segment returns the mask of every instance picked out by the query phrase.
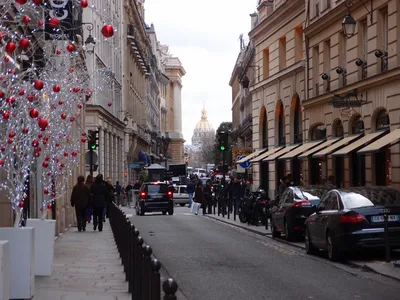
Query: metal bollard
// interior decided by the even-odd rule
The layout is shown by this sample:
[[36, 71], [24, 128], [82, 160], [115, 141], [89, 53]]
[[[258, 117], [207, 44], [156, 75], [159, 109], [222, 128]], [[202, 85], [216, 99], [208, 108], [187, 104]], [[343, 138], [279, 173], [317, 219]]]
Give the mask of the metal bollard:
[[135, 250], [136, 251], [135, 256], [135, 266], [134, 281], [135, 279], [134, 290], [135, 294], [133, 295], [132, 296], [132, 300], [137, 300], [142, 299], [142, 264], [143, 254], [142, 250], [143, 240], [139, 235], [137, 238], [137, 244]]
[[143, 245], [143, 249], [142, 270], [142, 300], [146, 300], [150, 299], [151, 281], [151, 262], [152, 248], [148, 245]]
[[162, 287], [164, 294], [163, 300], [177, 300], [176, 293], [178, 289], [178, 286], [174, 279], [170, 278], [166, 280], [163, 283]]
[[125, 242], [125, 247], [126, 249], [124, 257], [125, 264], [124, 265], [124, 269], [126, 276], [126, 281], [129, 281], [129, 269], [130, 265], [131, 249], [131, 223], [129, 219], [130, 218], [126, 218], [126, 230], [125, 228], [126, 235], [124, 240]]
[[234, 203], [233, 201], [234, 211], [233, 209], [234, 217], [234, 221], [236, 221], [236, 216], [237, 210], [236, 203], [236, 199], [233, 199]]
[[388, 220], [388, 216], [386, 213], [384, 216], [384, 230], [385, 248], [385, 259], [387, 263], [391, 262], [391, 251], [389, 243], [389, 235]]
[[129, 291], [132, 295], [133, 293], [133, 281], [134, 275], [133, 277], [134, 263], [134, 244], [136, 239], [135, 232], [135, 227], [132, 223], [130, 226], [130, 233], [129, 237], [130, 249], [129, 262], [128, 273]]
[[151, 276], [150, 300], [160, 300], [161, 294], [160, 285], [161, 287], [160, 278], [160, 274], [159, 272], [161, 268], [161, 264], [157, 259], [153, 259], [151, 262], [151, 270], [152, 268]]

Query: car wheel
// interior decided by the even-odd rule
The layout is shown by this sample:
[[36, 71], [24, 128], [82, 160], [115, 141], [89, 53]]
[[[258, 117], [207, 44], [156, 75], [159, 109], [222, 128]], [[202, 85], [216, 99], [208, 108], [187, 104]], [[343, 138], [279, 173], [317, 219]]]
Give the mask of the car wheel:
[[140, 207], [140, 216], [144, 216], [145, 214], [145, 209], [143, 204], [141, 204]]
[[183, 207], [187, 204], [184, 203], [180, 203], [180, 206]]
[[294, 239], [294, 233], [290, 227], [289, 229], [289, 226], [286, 220], [284, 221], [284, 225], [285, 239], [288, 241], [293, 241]]
[[281, 236], [281, 232], [277, 231], [275, 226], [271, 218], [271, 233], [272, 237], [273, 237], [277, 238]]
[[312, 255], [317, 253], [319, 249], [314, 246], [312, 242], [311, 237], [309, 233], [307, 228], [305, 228], [305, 233], [304, 231], [305, 236], [304, 237], [305, 243], [305, 247], [306, 253]]
[[172, 205], [168, 210], [168, 214], [171, 215], [175, 214], [174, 213], [174, 209]]
[[167, 214], [167, 211], [162, 211], [162, 214], [165, 215]]
[[328, 252], [328, 256], [329, 260], [334, 261], [332, 262], [339, 261], [340, 261], [342, 257], [342, 254], [337, 244], [333, 241], [332, 234], [328, 232], [327, 235], [327, 240], [326, 240]]

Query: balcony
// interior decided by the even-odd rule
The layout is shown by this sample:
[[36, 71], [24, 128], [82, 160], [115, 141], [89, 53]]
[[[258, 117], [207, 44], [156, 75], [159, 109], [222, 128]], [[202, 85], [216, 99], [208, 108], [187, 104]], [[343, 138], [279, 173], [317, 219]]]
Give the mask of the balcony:
[[150, 75], [150, 66], [149, 66], [146, 53], [142, 50], [140, 44], [136, 30], [134, 25], [132, 24], [128, 24], [127, 27], [127, 37], [128, 45], [130, 45], [131, 52], [133, 53], [137, 61], [140, 66], [143, 73], [147, 75]]

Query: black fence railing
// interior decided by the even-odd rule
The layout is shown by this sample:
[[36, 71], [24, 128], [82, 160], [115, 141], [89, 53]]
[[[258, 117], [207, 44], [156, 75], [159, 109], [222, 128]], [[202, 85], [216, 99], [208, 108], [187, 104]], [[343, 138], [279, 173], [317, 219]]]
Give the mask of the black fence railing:
[[[126, 281], [128, 281], [129, 291], [132, 296], [132, 300], [161, 300], [161, 279], [160, 275], [161, 263], [156, 258], [152, 258], [153, 251], [151, 247], [145, 244], [139, 232], [127, 217], [125, 213], [118, 208], [113, 202], [109, 207], [109, 217], [110, 223], [114, 237], [120, 256], [126, 277]], [[176, 293], [178, 289], [178, 285], [171, 277], [163, 282], [162, 287], [164, 293], [163, 300], [177, 300]]]

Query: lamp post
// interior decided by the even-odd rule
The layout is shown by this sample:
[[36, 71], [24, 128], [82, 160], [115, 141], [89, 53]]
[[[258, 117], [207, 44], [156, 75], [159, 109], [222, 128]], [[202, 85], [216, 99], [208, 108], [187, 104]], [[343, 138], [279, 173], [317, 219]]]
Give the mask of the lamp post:
[[96, 43], [92, 35], [91, 34], [92, 31], [94, 26], [93, 23], [85, 22], [82, 23], [82, 25], [87, 25], [86, 28], [89, 32], [89, 34], [87, 38], [84, 43], [85, 43], [86, 51], [89, 54], [93, 54], [94, 52], [94, 48], [96, 45]]
[[344, 34], [347, 38], [353, 37], [355, 33], [356, 23], [355, 19], [351, 16], [350, 9], [351, 5], [352, 7], [352, 2], [350, 1], [345, 4], [347, 8], [347, 14], [343, 20], [342, 25], [343, 30]]

